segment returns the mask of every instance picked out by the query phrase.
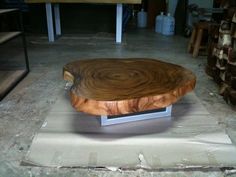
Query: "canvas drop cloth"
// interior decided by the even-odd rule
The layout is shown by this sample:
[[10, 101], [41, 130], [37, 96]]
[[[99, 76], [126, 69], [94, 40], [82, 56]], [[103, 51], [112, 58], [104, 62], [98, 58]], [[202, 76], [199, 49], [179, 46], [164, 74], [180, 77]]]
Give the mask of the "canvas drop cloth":
[[211, 167], [236, 167], [236, 149], [226, 133], [218, 124], [216, 120], [211, 116], [193, 93], [188, 94], [173, 106], [172, 117], [128, 123], [103, 127], [100, 126], [99, 118], [74, 111], [70, 104], [66, 91], [63, 91], [47, 117], [39, 132], [35, 136], [29, 151], [24, 159], [24, 163], [34, 165], [53, 167], [103, 167], [128, 168], [132, 169], [139, 168], [155, 169], [164, 168]]

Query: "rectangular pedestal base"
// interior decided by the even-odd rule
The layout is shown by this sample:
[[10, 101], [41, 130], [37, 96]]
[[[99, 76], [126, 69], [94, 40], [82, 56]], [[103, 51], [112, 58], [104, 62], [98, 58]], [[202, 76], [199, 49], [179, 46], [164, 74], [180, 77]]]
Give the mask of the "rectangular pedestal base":
[[154, 119], [165, 117], [170, 117], [171, 115], [172, 105], [171, 105], [165, 108], [157, 109], [157, 110], [141, 112], [141, 113], [130, 114], [115, 116], [101, 116], [101, 126], [104, 126], [118, 124], [137, 121], [143, 120]]

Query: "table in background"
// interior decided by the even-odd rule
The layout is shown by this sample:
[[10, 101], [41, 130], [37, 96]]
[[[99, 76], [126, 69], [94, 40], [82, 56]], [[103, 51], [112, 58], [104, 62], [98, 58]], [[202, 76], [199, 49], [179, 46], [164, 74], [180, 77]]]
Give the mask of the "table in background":
[[[62, 3], [90, 3], [109, 4], [117, 4], [116, 13], [116, 41], [117, 43], [121, 43], [122, 39], [122, 20], [123, 8], [123, 4], [141, 4], [141, 0], [25, 0], [26, 3], [45, 3], [46, 7], [47, 26], [48, 30], [48, 38], [49, 42], [54, 42], [55, 40], [55, 34], [56, 32], [56, 35], [61, 35], [60, 13], [59, 4]], [[54, 11], [54, 20], [53, 18], [53, 14], [52, 7]], [[52, 23], [55, 23], [55, 32], [54, 34], [54, 24]]]

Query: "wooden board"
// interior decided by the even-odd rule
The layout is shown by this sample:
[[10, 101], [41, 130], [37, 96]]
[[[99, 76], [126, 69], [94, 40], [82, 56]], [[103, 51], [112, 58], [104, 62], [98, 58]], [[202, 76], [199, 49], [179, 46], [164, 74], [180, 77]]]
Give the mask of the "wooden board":
[[64, 66], [64, 79], [70, 81], [74, 84], [71, 90], [71, 103], [76, 110], [96, 115], [116, 115], [132, 113], [149, 110], [161, 108], [171, 105], [188, 92], [194, 89], [196, 80], [195, 75], [190, 71], [180, 66], [152, 59], [91, 59], [89, 60], [82, 60], [69, 63]]
[[17, 36], [21, 34], [21, 32], [17, 31], [13, 32], [0, 32], [0, 44], [1, 44]]
[[5, 95], [8, 91], [22, 76], [22, 75], [26, 73], [26, 71], [24, 70], [18, 70], [14, 71], [10, 70], [5, 70], [7, 71], [0, 71], [0, 99]]
[[97, 3], [114, 4], [120, 3], [129, 4], [141, 4], [141, 0], [25, 0], [26, 3], [44, 3], [48, 2], [55, 3]]
[[18, 11], [18, 9], [0, 9], [0, 15], [3, 14], [11, 12]]

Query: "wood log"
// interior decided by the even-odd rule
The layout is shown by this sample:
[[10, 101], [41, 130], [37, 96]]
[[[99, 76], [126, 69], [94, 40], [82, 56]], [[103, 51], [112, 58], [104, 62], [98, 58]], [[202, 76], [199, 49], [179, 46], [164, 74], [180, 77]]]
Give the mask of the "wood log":
[[95, 115], [118, 115], [138, 112], [166, 107], [172, 104], [188, 92], [194, 89], [196, 81], [195, 75], [190, 71], [180, 66], [152, 59], [140, 58], [136, 59], [97, 59], [81, 60], [69, 63], [64, 66], [64, 79], [73, 83], [70, 91], [71, 103], [76, 110]]

